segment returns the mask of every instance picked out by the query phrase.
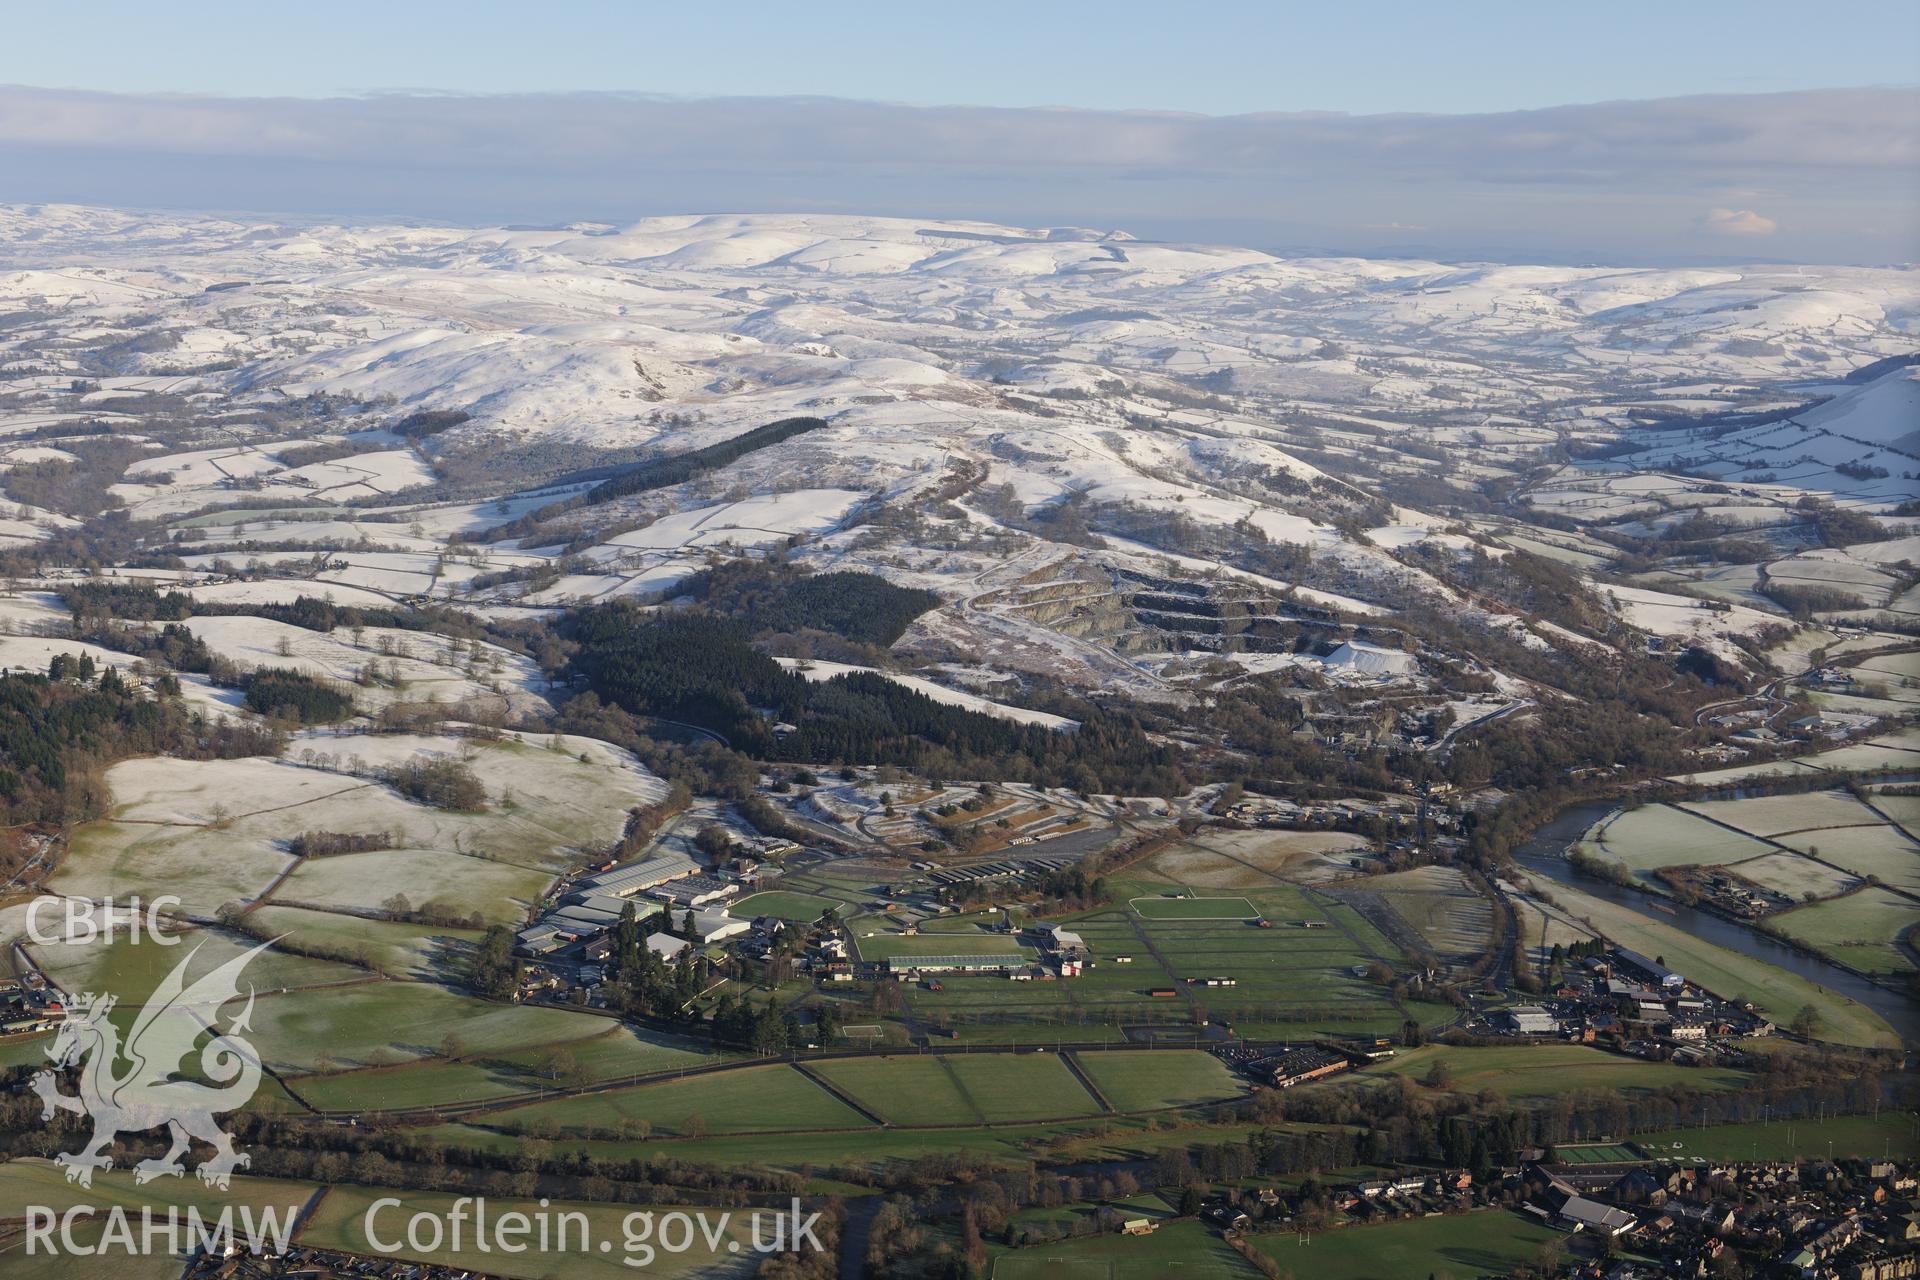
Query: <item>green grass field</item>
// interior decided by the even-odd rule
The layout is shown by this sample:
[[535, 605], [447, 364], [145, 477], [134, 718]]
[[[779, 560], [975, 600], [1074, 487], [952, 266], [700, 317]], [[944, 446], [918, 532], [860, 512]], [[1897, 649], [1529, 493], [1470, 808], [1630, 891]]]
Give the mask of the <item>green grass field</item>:
[[994, 1280], [1161, 1280], [1165, 1277], [1192, 1277], [1207, 1280], [1258, 1276], [1254, 1269], [1213, 1232], [1194, 1220], [1172, 1222], [1148, 1236], [1092, 1236], [1026, 1249], [1000, 1251], [992, 1260], [990, 1274]]
[[833, 909], [843, 918], [848, 914], [844, 902], [812, 894], [783, 891], [769, 891], [750, 895], [728, 905], [729, 914], [742, 920], [760, 916], [771, 916], [784, 920], [809, 924], [819, 919], [826, 910]]
[[871, 1128], [871, 1122], [833, 1096], [805, 1074], [787, 1065], [746, 1068], [611, 1092], [586, 1095], [520, 1107], [491, 1116], [488, 1123], [519, 1132], [545, 1124], [566, 1132], [609, 1130], [641, 1121], [651, 1133], [671, 1136], [858, 1128]]
[[458, 1038], [467, 1054], [483, 1056], [594, 1038], [610, 1029], [607, 1019], [560, 1009], [490, 1004], [435, 985], [413, 982], [384, 982], [332, 990], [295, 992], [259, 999], [254, 1009], [252, 1040], [267, 1065], [279, 1071], [312, 1071], [328, 1059], [338, 1068], [386, 1065], [434, 1056], [450, 1035]]
[[1823, 1120], [1775, 1120], [1742, 1124], [1679, 1129], [1634, 1136], [1634, 1143], [1665, 1158], [1723, 1160], [1791, 1159], [1812, 1157], [1913, 1159], [1920, 1156], [1920, 1117], [1911, 1112], [1882, 1111], [1878, 1114], [1849, 1115]]
[[1055, 1053], [954, 1055], [946, 1060], [957, 1082], [989, 1121], [997, 1122], [1026, 1122], [1094, 1115], [1102, 1110], [1099, 1104]]
[[1609, 1143], [1605, 1144], [1568, 1144], [1557, 1146], [1554, 1153], [1556, 1161], [1568, 1164], [1598, 1164], [1636, 1162], [1642, 1158], [1633, 1146], [1625, 1144]]
[[1545, 1247], [1558, 1243], [1563, 1235], [1516, 1213], [1495, 1209], [1464, 1214], [1405, 1220], [1378, 1225], [1341, 1228], [1301, 1238], [1288, 1234], [1263, 1234], [1250, 1237], [1256, 1248], [1295, 1275], [1321, 1280], [1401, 1280], [1445, 1272], [1457, 1278], [1504, 1276], [1518, 1265], [1532, 1262]]
[[[209, 972], [257, 945], [254, 940], [208, 929], [193, 929], [176, 934], [171, 945], [159, 945], [144, 937], [136, 943], [124, 932], [109, 943], [99, 941], [28, 946], [33, 959], [66, 991], [110, 992], [123, 1004], [142, 1003], [178, 964], [193, 954], [188, 981]], [[370, 976], [351, 966], [268, 949], [249, 961], [241, 983], [263, 992], [282, 988], [353, 982]]]
[[53, 1032], [29, 1036], [10, 1036], [0, 1039], [0, 1070], [23, 1065], [39, 1068], [47, 1065], [46, 1050], [52, 1046], [55, 1037]]
[[[1007, 1167], [1024, 1167], [1033, 1157], [1026, 1144], [1066, 1134], [1092, 1134], [1097, 1117], [1055, 1124], [994, 1127], [868, 1129], [842, 1132], [818, 1131], [783, 1134], [722, 1134], [699, 1138], [656, 1138], [649, 1140], [567, 1140], [555, 1146], [566, 1151], [583, 1150], [611, 1158], [648, 1160], [669, 1157], [720, 1166], [763, 1165], [792, 1172], [838, 1164], [873, 1167], [916, 1160], [926, 1155], [967, 1151]], [[523, 1145], [526, 1138], [472, 1125], [445, 1124], [426, 1131], [448, 1142], [482, 1150], [511, 1152]]]
[[1767, 853], [1770, 847], [1764, 841], [1733, 831], [1678, 808], [1663, 803], [1619, 811], [1596, 826], [1583, 846], [1589, 854], [1639, 873], [1644, 880], [1653, 869], [1667, 866], [1729, 863]]
[[433, 902], [457, 909], [462, 915], [478, 912], [488, 923], [519, 923], [529, 906], [537, 902], [553, 878], [550, 871], [439, 849], [390, 849], [373, 852], [324, 856], [305, 860], [274, 893], [273, 900], [282, 905], [377, 911], [393, 893], [404, 893], [415, 906]]
[[[634, 1206], [487, 1199], [487, 1209], [493, 1224], [510, 1211], [526, 1214], [537, 1225], [543, 1213], [557, 1244], [561, 1213], [580, 1214], [585, 1220], [569, 1219], [569, 1246], [585, 1232], [586, 1244], [564, 1250], [530, 1248], [516, 1255], [496, 1248], [483, 1253], [474, 1246], [471, 1218], [458, 1250], [444, 1237], [440, 1249], [414, 1249], [406, 1244], [408, 1219], [415, 1214], [426, 1213], [446, 1224], [456, 1197], [423, 1192], [407, 1192], [404, 1208], [385, 1207], [372, 1220], [373, 1233], [384, 1243], [403, 1245], [398, 1253], [377, 1252], [367, 1238], [368, 1212], [385, 1193], [382, 1189], [343, 1185], [333, 1187], [300, 1236], [304, 1244], [383, 1256], [406, 1258], [528, 1280], [560, 1275], [608, 1280], [640, 1273], [672, 1277], [746, 1269], [752, 1257], [749, 1210], [734, 1210], [721, 1232], [721, 1210], [706, 1210], [706, 1221], [718, 1231], [719, 1248], [710, 1250], [697, 1226], [691, 1233], [693, 1248], [676, 1254], [658, 1248], [650, 1258], [641, 1250], [661, 1216], [675, 1211], [671, 1206]], [[648, 1237], [629, 1242], [629, 1227], [637, 1237], [644, 1221], [635, 1214], [653, 1214]], [[521, 1243], [537, 1242], [537, 1234], [521, 1238]], [[627, 1258], [636, 1259], [636, 1267], [623, 1264]], [[728, 1242], [739, 1244], [738, 1251], [729, 1250]]]
[[1200, 1050], [1170, 1050], [1162, 1051], [1101, 1051], [1076, 1054], [1076, 1062], [1117, 1111], [1127, 1112], [1145, 1111], [1221, 1100], [1245, 1094], [1245, 1088], [1219, 1058]]
[[987, 1120], [980, 1107], [962, 1087], [942, 1057], [915, 1056], [823, 1061], [810, 1065], [810, 1070], [853, 1099], [866, 1110], [892, 1124], [913, 1126], [979, 1124]]
[[1786, 911], [1770, 918], [1770, 926], [1855, 969], [1871, 973], [1910, 974], [1916, 966], [1913, 954], [1900, 940], [1920, 922], [1920, 905], [1880, 887], [1868, 887], [1850, 895]]
[[1247, 898], [1235, 896], [1189, 897], [1144, 896], [1131, 899], [1129, 904], [1136, 915], [1148, 920], [1248, 920], [1260, 914]]
[[[1033, 1162], [1036, 1146], [1051, 1145], [1064, 1159], [1105, 1161], [1150, 1158], [1171, 1147], [1185, 1148], [1196, 1143], [1244, 1142], [1262, 1126], [1240, 1123], [1148, 1128], [1162, 1118], [1101, 1115], [1044, 1123], [948, 1128], [899, 1128], [781, 1133], [713, 1134], [700, 1139], [657, 1135], [650, 1139], [563, 1138], [555, 1143], [555, 1150], [589, 1152], [599, 1157], [622, 1160], [682, 1159], [697, 1163], [726, 1166], [757, 1164], [794, 1172], [839, 1164], [875, 1168], [941, 1153], [968, 1152], [1005, 1167], [1024, 1168]], [[482, 1126], [493, 1122], [483, 1117], [471, 1123], [448, 1123], [421, 1130], [449, 1144], [482, 1151], [511, 1152], [524, 1145], [525, 1137]]]
[[1843, 868], [1861, 878], [1876, 877], [1882, 884], [1920, 893], [1920, 846], [1902, 829], [1892, 824], [1835, 831], [1815, 831], [1783, 836], [1781, 842], [1806, 852], [1816, 852], [1821, 860]]
[[961, 1023], [954, 1026], [953, 1043], [988, 1045], [1012, 1044], [1050, 1046], [1066, 1043], [1111, 1043], [1117, 1045], [1125, 1042], [1126, 1036], [1120, 1028], [1109, 1025], [1076, 1023], [1044, 1024], [985, 1023], [981, 1024]]
[[563, 1050], [573, 1062], [579, 1082], [594, 1083], [706, 1064], [723, 1057], [702, 1044], [593, 1019], [565, 1029], [582, 1034], [547, 1044], [537, 1043], [492, 1053], [476, 1052], [458, 1061], [432, 1059], [401, 1066], [354, 1070], [292, 1077], [289, 1084], [309, 1105], [323, 1110], [354, 1111], [400, 1110], [513, 1096], [555, 1087], [553, 1054]]
[[69, 849], [48, 887], [54, 892], [84, 897], [151, 901], [164, 894], [179, 897], [184, 912], [210, 918], [224, 903], [251, 901], [268, 888], [293, 861], [267, 833], [233, 829], [219, 830], [199, 825], [101, 821], [84, 824], [74, 830]]
[[1096, 1115], [1100, 1106], [1056, 1056], [1050, 1054], [919, 1056], [823, 1061], [808, 1068], [891, 1124], [910, 1126], [1021, 1123], [1042, 1119], [1068, 1119]]
[[[288, 1228], [318, 1188], [309, 1184], [237, 1175], [228, 1193], [208, 1188], [192, 1175], [156, 1180], [136, 1189], [129, 1169], [96, 1172], [91, 1189], [67, 1183], [61, 1169], [40, 1160], [17, 1159], [0, 1164], [0, 1216], [16, 1216], [27, 1205], [42, 1206], [58, 1214], [76, 1206], [91, 1206], [98, 1212], [91, 1218], [75, 1218], [74, 1240], [86, 1248], [98, 1243], [106, 1227], [105, 1215], [117, 1207], [126, 1212], [139, 1247], [143, 1207], [150, 1207], [156, 1220], [164, 1225], [170, 1206], [181, 1214], [181, 1246], [188, 1245], [185, 1214], [191, 1207], [212, 1225], [230, 1208], [235, 1231], [245, 1231], [247, 1210], [256, 1215], [271, 1214]], [[176, 1280], [184, 1268], [184, 1254], [171, 1254], [158, 1247], [149, 1255], [113, 1252], [111, 1264], [40, 1251], [29, 1257], [21, 1241], [10, 1248], [0, 1245], [0, 1273], [12, 1280], [67, 1280], [92, 1273], [91, 1266], [109, 1266], [116, 1280]], [[156, 1237], [156, 1247], [166, 1242], [163, 1234]]]
[[[1161, 885], [1132, 878], [1116, 886], [1114, 904], [1074, 917], [1067, 922], [1084, 937], [1096, 962], [1078, 978], [1013, 985], [1000, 978], [947, 978], [941, 993], [915, 989], [904, 993], [915, 1016], [963, 1027], [972, 1024], [1071, 1026], [1254, 1021], [1327, 1029], [1396, 1031], [1406, 1017], [1386, 990], [1353, 973], [1373, 959], [1401, 960], [1400, 952], [1350, 907], [1313, 891], [1279, 883], [1228, 897], [1178, 898], [1155, 896]], [[1187, 978], [1233, 977], [1233, 986], [1188, 985]], [[1145, 919], [1136, 908], [1196, 913]], [[1077, 1038], [1074, 1032], [1041, 1031], [1038, 1040]], [[1258, 929], [1250, 921], [1258, 915], [1274, 920], [1276, 928]], [[1176, 991], [1171, 999], [1150, 996], [1156, 988]], [[1222, 901], [1230, 904], [1223, 918], [1214, 918]]]
[[933, 917], [922, 921], [919, 927], [923, 933], [970, 933], [983, 926], [997, 926], [1007, 919], [1007, 913], [997, 908], [988, 910]]
[[1469, 1048], [1435, 1045], [1400, 1052], [1395, 1058], [1365, 1071], [1362, 1078], [1395, 1075], [1426, 1081], [1436, 1062], [1445, 1063], [1451, 1074], [1450, 1089], [1470, 1094], [1488, 1088], [1507, 1098], [1547, 1097], [1581, 1088], [1632, 1090], [1679, 1084], [1698, 1089], [1737, 1089], [1751, 1078], [1747, 1073], [1726, 1068], [1678, 1066], [1674, 1064], [1649, 1062], [1579, 1045], [1548, 1044]]
[[289, 945], [307, 945], [325, 948], [328, 954], [348, 956], [353, 962], [392, 976], [442, 981], [455, 975], [480, 933], [472, 930], [369, 919], [327, 911], [269, 905], [252, 912], [247, 919], [253, 925], [287, 937]]

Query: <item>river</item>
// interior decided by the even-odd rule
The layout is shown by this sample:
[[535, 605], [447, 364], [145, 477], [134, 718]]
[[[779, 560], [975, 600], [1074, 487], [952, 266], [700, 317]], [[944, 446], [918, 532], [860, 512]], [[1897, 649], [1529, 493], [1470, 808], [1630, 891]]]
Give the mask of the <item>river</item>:
[[1900, 994], [1719, 915], [1690, 908], [1665, 897], [1576, 872], [1566, 857], [1566, 848], [1588, 828], [1617, 806], [1597, 803], [1572, 808], [1545, 825], [1514, 851], [1514, 861], [1526, 870], [1617, 905], [1627, 907], [1727, 949], [1784, 969], [1865, 1005], [1887, 1021], [1907, 1043], [1920, 1042], [1920, 1007]]

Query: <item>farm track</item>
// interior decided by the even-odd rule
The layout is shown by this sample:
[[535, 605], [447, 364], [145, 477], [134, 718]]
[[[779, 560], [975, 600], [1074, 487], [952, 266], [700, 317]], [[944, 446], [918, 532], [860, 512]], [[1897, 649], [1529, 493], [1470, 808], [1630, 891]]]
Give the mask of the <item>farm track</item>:
[[1081, 1065], [1076, 1053], [1068, 1052], [1059, 1055], [1061, 1060], [1075, 1078], [1087, 1091], [1100, 1107], [1103, 1113], [1117, 1114], [1117, 1110]]
[[1863, 805], [1878, 816], [1888, 825], [1920, 847], [1920, 833], [1913, 830], [1873, 802], [1876, 793], [1867, 791], [1858, 798]]
[[40, 890], [44, 883], [57, 869], [62, 856], [68, 847], [70, 828], [63, 827], [57, 834], [41, 843], [27, 863], [4, 884], [0, 886], [0, 906], [13, 905], [9, 900], [15, 892], [29, 894]]
[[112, 825], [143, 825], [218, 830], [239, 821], [274, 813], [278, 813], [335, 798], [348, 793], [382, 785], [378, 783], [364, 782], [348, 786], [335, 791], [286, 804], [227, 816], [219, 820], [207, 822], [186, 822], [151, 819], [137, 819], [111, 816], [98, 820]]
[[977, 1121], [982, 1124], [987, 1124], [985, 1111], [954, 1069], [950, 1060], [943, 1056], [938, 1059], [945, 1076], [955, 1089], [956, 1093], [967, 1107], [971, 1108]]
[[1428, 950], [1427, 942], [1375, 891], [1342, 886], [1334, 895], [1340, 901], [1354, 908], [1364, 919], [1377, 928], [1394, 944], [1409, 952], [1415, 949]]
[[794, 1062], [793, 1067], [825, 1092], [877, 1126], [884, 1128], [890, 1124], [862, 1105], [854, 1098], [818, 1072], [809, 1070], [804, 1063]]

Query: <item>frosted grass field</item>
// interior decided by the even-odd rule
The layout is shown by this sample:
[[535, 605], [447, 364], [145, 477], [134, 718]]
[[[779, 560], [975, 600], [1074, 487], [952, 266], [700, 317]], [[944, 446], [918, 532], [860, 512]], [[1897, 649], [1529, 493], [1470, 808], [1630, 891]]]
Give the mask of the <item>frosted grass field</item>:
[[1841, 791], [1818, 792], [1746, 797], [1734, 800], [1686, 802], [1682, 808], [1758, 836], [1777, 836], [1785, 832], [1799, 832], [1813, 829], [1880, 824], [1882, 820], [1849, 794]]
[[1621, 812], [1587, 833], [1582, 845], [1589, 853], [1639, 873], [1676, 865], [1707, 865], [1737, 862], [1769, 852], [1769, 846], [1759, 840], [1731, 831], [1669, 805], [1649, 805]]
[[557, 1009], [492, 1004], [422, 982], [382, 982], [335, 990], [295, 992], [257, 1000], [251, 1038], [266, 1065], [283, 1072], [347, 1069], [393, 1064], [435, 1057], [449, 1035], [457, 1037], [472, 1054], [492, 1054], [585, 1041], [609, 1031], [604, 1018]]
[[1880, 888], [1868, 887], [1854, 894], [1790, 911], [1772, 918], [1770, 925], [1789, 937], [1799, 940], [1854, 968], [1868, 972], [1903, 975], [1920, 967], [1920, 962], [1909, 942], [1920, 923], [1920, 904]]
[[1482, 955], [1493, 939], [1493, 918], [1489, 902], [1468, 883], [1459, 869], [1448, 867], [1422, 867], [1411, 870], [1366, 879], [1357, 887], [1381, 895], [1393, 910], [1420, 936], [1437, 956], [1457, 958]]
[[[436, 701], [447, 705], [495, 694], [494, 686], [515, 705], [531, 714], [551, 706], [539, 690], [544, 684], [536, 665], [524, 657], [490, 645], [483, 645], [479, 676], [467, 674], [472, 666], [468, 646], [430, 633], [371, 627], [363, 629], [360, 644], [346, 627], [326, 634], [265, 618], [241, 616], [192, 617], [184, 624], [217, 653], [248, 667], [284, 667], [342, 684], [362, 711], [371, 712], [391, 703]], [[356, 679], [371, 665], [385, 677], [398, 673], [398, 687], [383, 683], [357, 684]]]
[[1840, 866], [1859, 877], [1876, 877], [1886, 884], [1920, 893], [1920, 844], [1894, 826], [1882, 825], [1804, 832], [1782, 837], [1782, 842], [1806, 852], [1816, 852], [1821, 860]]
[[1811, 897], [1823, 898], [1847, 891], [1859, 884], [1856, 877], [1833, 869], [1809, 858], [1783, 852], [1771, 853], [1732, 865], [1729, 869], [1750, 880], [1799, 900]]
[[[618, 747], [561, 736], [557, 751], [515, 740], [483, 745], [438, 735], [306, 735], [290, 751], [323, 753], [370, 770], [418, 758], [468, 759], [488, 791], [492, 811], [486, 814], [449, 813], [407, 800], [378, 781], [285, 760], [258, 758], [217, 761], [143, 759], [121, 762], [106, 774], [117, 803], [112, 818], [79, 826], [50, 889], [83, 897], [175, 894], [189, 914], [208, 917], [225, 903], [255, 901], [295, 865], [285, 843], [302, 831], [393, 832], [402, 848], [436, 850], [511, 864], [525, 871], [449, 865], [444, 876], [424, 882], [458, 891], [464, 904], [492, 915], [511, 914], [511, 903], [537, 892], [536, 881], [619, 839], [629, 810], [663, 796], [666, 787]], [[361, 906], [367, 893], [417, 895], [421, 885], [401, 861], [371, 854], [366, 882], [348, 887], [338, 873], [316, 868], [309, 884], [334, 887]]]
[[274, 894], [273, 902], [282, 906], [312, 905], [332, 910], [375, 911], [394, 894], [404, 894], [416, 907], [431, 902], [451, 907], [463, 913], [478, 912], [491, 923], [518, 924], [553, 879], [549, 872], [444, 850], [401, 848], [361, 853], [332, 855], [306, 859]]

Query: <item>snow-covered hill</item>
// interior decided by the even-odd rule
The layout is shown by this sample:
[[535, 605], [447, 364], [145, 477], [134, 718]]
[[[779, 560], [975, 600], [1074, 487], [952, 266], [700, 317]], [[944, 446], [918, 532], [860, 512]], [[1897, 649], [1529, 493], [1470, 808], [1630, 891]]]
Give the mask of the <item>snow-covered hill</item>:
[[597, 445], [645, 440], [645, 407], [667, 401], [740, 424], [798, 410], [897, 419], [866, 411], [880, 398], [937, 405], [955, 413], [995, 407], [1009, 388], [1062, 395], [1094, 392], [1117, 376], [1205, 381], [1207, 388], [1289, 404], [1336, 404], [1362, 411], [1511, 413], [1558, 420], [1634, 402], [1703, 407], [1739, 403], [1765, 385], [1836, 378], [1869, 361], [1913, 348], [1920, 316], [1920, 277], [1907, 270], [1772, 268], [1700, 271], [1458, 266], [1413, 261], [1289, 260], [1247, 249], [1143, 244], [1120, 235], [851, 217], [739, 216], [646, 219], [631, 226], [519, 230], [261, 225], [36, 206], [0, 207], [0, 297], [139, 331], [141, 341], [118, 357], [126, 374], [234, 363], [199, 384], [213, 390], [392, 396], [402, 406], [458, 404], [477, 413], [470, 431], [552, 432]]
[[[487, 591], [529, 607], [666, 588], [714, 548], [808, 539], [808, 555], [999, 602], [964, 612], [971, 644], [1010, 644], [1055, 610], [994, 595], [1013, 563], [1098, 543], [1109, 573], [1211, 572], [1356, 616], [1384, 616], [1414, 598], [1447, 600], [1467, 619], [1492, 616], [1436, 576], [1423, 556], [1518, 546], [1494, 522], [1523, 480], [1533, 509], [1584, 518], [1659, 518], [1700, 483], [1646, 472], [1754, 479], [1753, 501], [1777, 510], [1805, 489], [1885, 512], [1913, 492], [1902, 466], [1863, 481], [1834, 470], [1870, 448], [1894, 460], [1915, 447], [1913, 370], [1850, 385], [1847, 374], [1920, 345], [1920, 275], [1906, 268], [1620, 269], [1286, 258], [1246, 248], [1145, 243], [1118, 232], [838, 216], [695, 216], [543, 229], [298, 225], [50, 206], [0, 206], [0, 464], [39, 457], [66, 425], [96, 424], [155, 445], [112, 490], [140, 518], [183, 521], [233, 498], [348, 504], [370, 514], [261, 522], [250, 538], [359, 548], [338, 585], [447, 595], [585, 548], [561, 575]], [[793, 415], [823, 417], [827, 426], [734, 462], [717, 475], [558, 521], [537, 536], [496, 547], [486, 568], [422, 567], [453, 532], [473, 536], [550, 500], [513, 496], [591, 468], [700, 447]], [[1730, 434], [1695, 424], [1653, 431], [1622, 459], [1619, 432], [1714, 413], [1782, 413], [1826, 397], [1816, 408]], [[410, 443], [386, 430], [410, 412], [447, 410], [471, 416], [428, 441]], [[1615, 457], [1538, 480], [1542, 466], [1610, 444]], [[920, 523], [887, 539], [860, 526], [888, 509]], [[371, 515], [391, 498], [418, 534]], [[1546, 547], [1587, 564], [1611, 551]], [[31, 513], [7, 526], [14, 541], [34, 536]], [[414, 511], [420, 494], [463, 503]], [[1544, 627], [1529, 643], [1573, 643]]]

